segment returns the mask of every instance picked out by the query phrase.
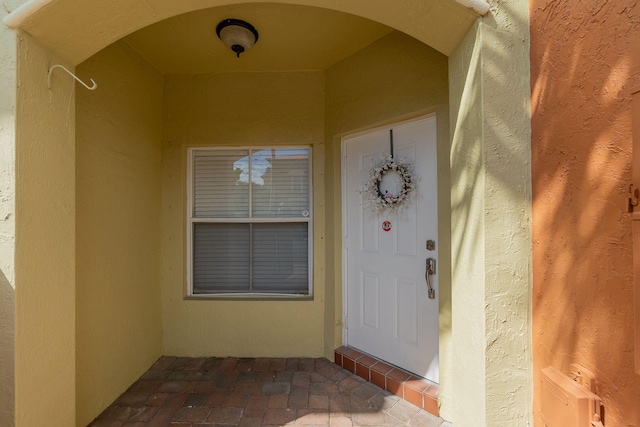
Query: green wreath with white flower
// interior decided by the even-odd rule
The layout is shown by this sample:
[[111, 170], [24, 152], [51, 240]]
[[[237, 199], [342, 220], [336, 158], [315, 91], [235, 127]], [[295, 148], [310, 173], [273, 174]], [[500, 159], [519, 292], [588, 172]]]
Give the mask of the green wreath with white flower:
[[[367, 194], [371, 210], [375, 213], [379, 213], [387, 210], [390, 212], [399, 211], [404, 207], [410, 196], [416, 187], [416, 178], [413, 174], [413, 165], [408, 163], [404, 158], [396, 162], [391, 156], [383, 156], [378, 161], [373, 163], [370, 171], [369, 180], [364, 183], [364, 190]], [[399, 176], [400, 182], [398, 194], [383, 193], [380, 187], [383, 179], [388, 173], [395, 173]]]

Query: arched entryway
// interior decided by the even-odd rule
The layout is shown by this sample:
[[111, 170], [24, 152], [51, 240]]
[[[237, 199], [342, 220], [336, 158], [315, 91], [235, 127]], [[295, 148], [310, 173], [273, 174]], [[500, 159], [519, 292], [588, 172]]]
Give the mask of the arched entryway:
[[[450, 295], [441, 301], [442, 416], [464, 426], [467, 420], [491, 419], [501, 405], [489, 396], [500, 379], [510, 378], [502, 388], [518, 402], [510, 420], [527, 418], [529, 394], [520, 387], [529, 374], [529, 357], [522, 357], [521, 347], [528, 349], [528, 332], [515, 342], [510, 332], [527, 324], [529, 301], [520, 294], [528, 290], [527, 262], [515, 269], [526, 285], [513, 295], [518, 315], [504, 326], [495, 321], [514, 311], [502, 300], [493, 300], [510, 270], [499, 265], [506, 251], [516, 259], [523, 255], [502, 250], [502, 240], [489, 238], [500, 235], [511, 222], [504, 219], [503, 207], [527, 206], [527, 195], [507, 190], [503, 199], [486, 197], [519, 176], [526, 157], [504, 137], [512, 126], [528, 129], [527, 110], [513, 108], [519, 112], [494, 126], [486, 120], [499, 115], [510, 102], [520, 105], [504, 93], [503, 84], [523, 93], [523, 85], [502, 82], [493, 71], [511, 69], [525, 75], [526, 63], [523, 53], [513, 47], [514, 34], [500, 32], [494, 18], [485, 23], [465, 7], [451, 1], [409, 2], [399, 9], [384, 2], [351, 1], [339, 3], [308, 0], [287, 3], [337, 10], [380, 22], [448, 55], [451, 154], [443, 153], [444, 165], [450, 157], [452, 174], [440, 184], [450, 189], [447, 199], [452, 217], [450, 242], [453, 274]], [[49, 184], [58, 191], [55, 198], [40, 197], [37, 185], [41, 168], [36, 158], [28, 158], [30, 150], [18, 151], [18, 161], [25, 156], [21, 172], [35, 180], [22, 183], [31, 212], [39, 206], [79, 213], [77, 171], [82, 165], [76, 163], [74, 101], [70, 84], [57, 82], [60, 92], [48, 91], [35, 70], [61, 60], [74, 67], [117, 40], [147, 25], [188, 11], [243, 2], [213, 1], [118, 3], [84, 2], [79, 9], [75, 2], [60, 0], [28, 3], [8, 21], [27, 33], [18, 53], [19, 79], [27, 91], [18, 96], [18, 140], [42, 149], [43, 163], [56, 158], [58, 166], [48, 173]], [[50, 382], [59, 384], [66, 397], [77, 392], [77, 377], [84, 374], [67, 361], [76, 359], [79, 334], [83, 327], [73, 315], [85, 301], [78, 297], [77, 281], [83, 267], [79, 264], [77, 226], [73, 216], [44, 220], [41, 231], [36, 226], [24, 230], [25, 236], [32, 235], [46, 243], [36, 249], [17, 244], [16, 253], [37, 258], [37, 250], [48, 252], [50, 247], [61, 248], [54, 270], [59, 280], [58, 286], [26, 288], [16, 314], [18, 321], [16, 383], [17, 419], [28, 425], [50, 416], [46, 407], [34, 413], [29, 401], [39, 395], [33, 392], [32, 371], [28, 368], [39, 355], [31, 350], [33, 343], [45, 338], [54, 342], [54, 360], [49, 364]], [[321, 347], [326, 355], [340, 342], [339, 324], [340, 314], [339, 258], [326, 256], [319, 271], [327, 285], [320, 314]], [[331, 216], [331, 206], [339, 207], [340, 196], [332, 179], [324, 194], [324, 215]], [[16, 271], [25, 283], [37, 283], [52, 270], [34, 268]], [[332, 149], [325, 146], [324, 172], [333, 173], [340, 168]], [[76, 414], [75, 404], [66, 403], [56, 415], [64, 424]], [[325, 233], [327, 255], [340, 239], [338, 226]], [[496, 374], [506, 358], [518, 366], [517, 374]], [[517, 18], [517, 9], [503, 18], [504, 25], [516, 23], [526, 31], [526, 24]], [[43, 296], [52, 294], [54, 303], [44, 312], [41, 306]], [[26, 127], [31, 118], [47, 116], [35, 129]], [[505, 41], [504, 52], [493, 51], [491, 40]], [[506, 171], [494, 166], [507, 156], [512, 164]], [[370, 126], [398, 117], [382, 117], [360, 126]], [[55, 318], [55, 326], [48, 330], [36, 326]], [[46, 134], [53, 147], [40, 147], [40, 142]], [[519, 217], [512, 225], [517, 230], [526, 218]], [[485, 205], [496, 215], [487, 219]], [[505, 150], [488, 150], [493, 143]], [[326, 228], [337, 225], [327, 218]], [[529, 242], [524, 239], [518, 244], [526, 248]], [[42, 98], [42, 105], [29, 103]], [[499, 354], [501, 362], [490, 360]], [[123, 352], [122, 357], [137, 357]], [[30, 37], [46, 47], [37, 46]], [[489, 99], [487, 91], [496, 91]], [[513, 238], [504, 247], [513, 246]], [[24, 291], [17, 285], [18, 296]]]

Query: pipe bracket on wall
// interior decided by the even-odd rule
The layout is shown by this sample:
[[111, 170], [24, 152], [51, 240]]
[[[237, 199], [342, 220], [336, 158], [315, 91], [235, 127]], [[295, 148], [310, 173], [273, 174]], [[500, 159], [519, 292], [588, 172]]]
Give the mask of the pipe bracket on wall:
[[97, 83], [92, 79], [90, 79], [92, 83], [92, 86], [90, 86], [80, 79], [72, 72], [62, 65], [56, 64], [51, 67], [48, 72], [48, 88], [51, 89], [51, 79], [52, 71], [56, 68], [60, 68], [67, 72], [70, 75], [77, 81], [89, 90], [95, 90], [97, 87]]

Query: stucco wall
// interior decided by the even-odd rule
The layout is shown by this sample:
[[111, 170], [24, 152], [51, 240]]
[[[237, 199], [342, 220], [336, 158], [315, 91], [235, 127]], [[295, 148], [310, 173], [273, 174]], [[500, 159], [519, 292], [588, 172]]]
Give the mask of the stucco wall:
[[449, 59], [452, 133], [451, 163], [452, 251], [452, 296], [454, 379], [453, 424], [465, 426], [529, 426], [532, 422], [531, 289], [531, 203], [528, 33], [529, 29], [528, 2], [521, 0], [497, 0], [491, 2], [491, 14], [481, 18]]
[[[324, 156], [324, 77], [322, 72], [284, 72], [280, 73], [242, 73], [211, 75], [171, 75], [166, 77], [164, 107], [162, 226], [163, 327], [165, 355], [201, 356], [242, 356], [246, 357], [323, 356], [325, 281], [324, 257], [325, 247], [324, 190], [322, 185]], [[314, 301], [282, 301], [186, 300], [185, 243], [186, 221], [186, 149], [191, 146], [228, 145], [270, 145], [302, 144], [313, 145], [314, 218]]]
[[47, 89], [47, 70], [50, 65], [63, 62], [25, 34], [20, 34], [18, 53], [20, 60], [30, 65], [18, 67], [17, 115], [19, 119], [16, 129], [16, 253], [15, 270], [16, 292], [16, 331], [15, 364], [16, 426], [27, 427], [44, 425], [75, 426], [75, 181], [75, 123], [74, 80], [65, 74], [56, 72], [53, 76], [51, 89]]
[[76, 360], [77, 422], [80, 427], [86, 425], [139, 377], [162, 354], [160, 256], [160, 214], [162, 147], [162, 112], [163, 78], [120, 42], [105, 49], [77, 67], [78, 75], [86, 81], [92, 78], [99, 84], [94, 92], [78, 86], [76, 97], [76, 281]]
[[467, 342], [464, 349], [454, 345], [453, 356], [457, 370], [452, 382], [460, 401], [456, 403], [457, 408], [466, 404], [470, 412], [455, 412], [452, 417], [465, 426], [474, 416], [481, 420], [487, 419], [486, 401], [471, 397], [485, 394], [485, 383], [486, 357], [476, 357], [483, 353], [485, 331], [484, 282], [485, 269], [484, 265], [485, 253], [484, 247], [485, 233], [483, 221], [485, 178], [483, 172], [482, 103], [481, 86], [473, 83], [482, 80], [481, 53], [479, 37], [480, 27], [479, 22], [469, 33], [462, 43], [449, 59], [450, 72], [458, 78], [450, 78], [452, 122], [456, 127], [452, 128], [451, 167], [452, 181], [456, 183], [456, 189], [452, 190], [452, 224], [451, 243], [456, 253], [452, 265], [452, 279], [456, 286], [453, 298], [457, 299], [456, 307], [465, 306], [464, 310], [452, 312], [454, 343]]
[[342, 253], [341, 136], [361, 130], [433, 111], [437, 113], [439, 170], [439, 237], [438, 245], [440, 264], [439, 274], [441, 368], [441, 400], [447, 400], [450, 396], [447, 379], [450, 375], [450, 350], [449, 346], [450, 326], [450, 247], [448, 237], [450, 233], [449, 168], [448, 156], [449, 152], [447, 58], [433, 49], [401, 32], [393, 32], [354, 55], [337, 64], [326, 71], [326, 135], [327, 153], [326, 172], [327, 206], [328, 229], [334, 231], [328, 234], [327, 249], [327, 299], [325, 321], [325, 347], [329, 352], [342, 344]]
[[535, 417], [537, 426], [542, 426], [540, 415], [540, 369], [550, 365], [567, 372], [571, 363], [579, 363], [596, 373], [599, 396], [603, 399], [606, 415], [604, 424], [608, 427], [640, 426], [640, 376], [633, 371], [633, 301], [632, 234], [625, 193], [631, 181], [631, 70], [634, 60], [630, 52], [640, 44], [640, 4], [634, 1], [573, 1], [531, 0], [531, 21], [532, 105], [534, 288], [533, 339], [534, 345]]
[[[15, 132], [17, 60], [17, 34], [6, 27], [0, 26], [0, 98], [0, 397], [0, 425], [13, 426], [14, 412], [14, 363], [15, 341], [15, 270], [14, 266], [15, 240]], [[4, 17], [8, 11], [19, 5], [20, 1], [1, 1], [0, 18]]]

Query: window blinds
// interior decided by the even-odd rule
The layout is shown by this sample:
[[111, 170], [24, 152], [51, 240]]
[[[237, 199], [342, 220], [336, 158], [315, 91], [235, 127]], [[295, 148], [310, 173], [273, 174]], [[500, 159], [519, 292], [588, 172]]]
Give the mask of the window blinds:
[[192, 153], [192, 214], [191, 218], [192, 248], [192, 294], [227, 293], [285, 293], [304, 294], [309, 292], [310, 176], [310, 148], [253, 149], [194, 149]]

